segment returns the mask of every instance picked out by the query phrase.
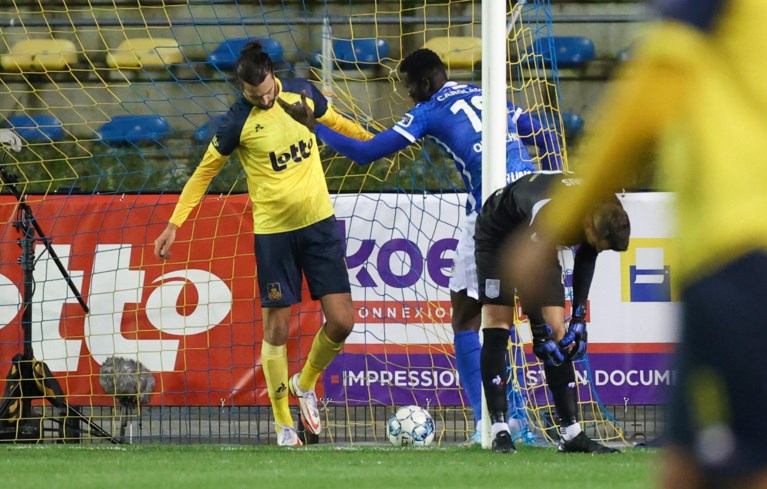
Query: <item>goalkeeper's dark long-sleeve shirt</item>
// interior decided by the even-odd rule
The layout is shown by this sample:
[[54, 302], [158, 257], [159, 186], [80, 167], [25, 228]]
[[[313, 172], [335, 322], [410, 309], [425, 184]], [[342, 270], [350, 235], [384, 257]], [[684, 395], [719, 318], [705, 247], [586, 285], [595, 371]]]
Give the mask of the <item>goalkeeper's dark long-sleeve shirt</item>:
[[[568, 173], [553, 173], [538, 173], [525, 176], [513, 183], [497, 191], [483, 204], [476, 225], [475, 241], [477, 250], [481, 251], [490, 249], [494, 250], [516, 230], [521, 226], [530, 227], [540, 215], [545, 212], [552, 193], [580, 185], [580, 180]], [[577, 305], [585, 305], [594, 275], [598, 251], [586, 241], [585, 235], [581, 234], [577, 239], [571, 242], [558, 243], [562, 246], [578, 246], [575, 254], [573, 274], [573, 294], [572, 303], [574, 312]], [[554, 246], [551, 250], [552, 259], [548, 261], [557, 270], [540, 270], [541, 277], [562, 277], [557, 258], [558, 249]], [[530, 239], [535, 239], [534, 233]]]

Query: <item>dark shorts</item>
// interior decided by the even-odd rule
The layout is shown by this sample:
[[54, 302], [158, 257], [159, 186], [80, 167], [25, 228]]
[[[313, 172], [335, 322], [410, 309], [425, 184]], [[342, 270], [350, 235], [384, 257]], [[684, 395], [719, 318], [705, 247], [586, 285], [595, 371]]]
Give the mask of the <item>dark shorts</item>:
[[[515, 306], [515, 296], [517, 292], [517, 280], [525, 280], [525, 278], [502, 277], [504, 255], [501, 252], [506, 237], [488, 237], [484, 239], [475, 237], [475, 256], [477, 268], [479, 297], [479, 303], [511, 306]], [[562, 278], [562, 269], [555, 254], [553, 260], [535, 279], [542, 281], [544, 288], [542, 292], [544, 301], [540, 306], [564, 306], [565, 302]], [[520, 298], [524, 307], [524, 297]]]
[[351, 289], [344, 254], [343, 238], [335, 217], [331, 217], [301, 229], [280, 233], [255, 235], [255, 251], [257, 267], [257, 277], [262, 307], [284, 307], [301, 302], [302, 280], [302, 272], [306, 279], [311, 296], [315, 300], [325, 295], [337, 293], [349, 293]]
[[767, 468], [767, 371], [763, 363], [767, 341], [767, 318], [763, 309], [767, 292], [767, 253], [750, 253], [688, 286], [683, 292], [684, 314], [683, 332], [676, 360], [677, 384], [672, 396], [670, 423], [670, 433], [673, 443], [685, 447], [695, 458], [708, 479], [720, 481], [746, 476]]

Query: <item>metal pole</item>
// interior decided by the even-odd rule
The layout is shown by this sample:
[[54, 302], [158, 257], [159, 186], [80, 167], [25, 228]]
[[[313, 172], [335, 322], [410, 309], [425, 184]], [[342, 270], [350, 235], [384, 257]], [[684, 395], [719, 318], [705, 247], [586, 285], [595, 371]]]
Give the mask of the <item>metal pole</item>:
[[[496, 190], [505, 184], [507, 122], [506, 87], [506, 2], [485, 0], [482, 4], [482, 88], [483, 98], [482, 121], [482, 198], [483, 202]], [[491, 426], [483, 388], [482, 447], [487, 449], [491, 447], [490, 430]], [[487, 326], [483, 312], [482, 328]]]
[[322, 33], [321, 66], [322, 92], [331, 104], [332, 102], [332, 72], [333, 68], [332, 51], [332, 25], [329, 17], [325, 16], [323, 20]]

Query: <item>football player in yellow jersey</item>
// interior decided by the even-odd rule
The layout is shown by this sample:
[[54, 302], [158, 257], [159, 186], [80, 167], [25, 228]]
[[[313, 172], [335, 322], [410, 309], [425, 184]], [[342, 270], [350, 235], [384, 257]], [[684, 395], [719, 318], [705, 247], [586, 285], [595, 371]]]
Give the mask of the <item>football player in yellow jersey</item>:
[[[353, 308], [341, 234], [334, 215], [314, 134], [286, 114], [275, 100], [297, 103], [302, 92], [309, 94], [309, 102], [318, 120], [351, 137], [367, 139], [373, 136], [353, 122], [335, 112], [317, 88], [304, 79], [280, 80], [274, 76], [272, 61], [257, 42], [251, 42], [243, 48], [236, 65], [236, 73], [242, 84], [242, 95], [231, 107], [219, 127], [200, 164], [184, 187], [169, 223], [155, 242], [155, 254], [159, 260], [168, 258], [178, 229], [205, 194], [210, 183], [236, 149], [246, 175], [253, 213], [258, 284], [262, 306], [264, 337], [261, 350], [261, 360], [277, 429], [277, 443], [282, 446], [301, 446], [289, 409], [287, 391], [298, 397], [305, 428], [311, 433], [320, 434], [321, 422], [314, 388], [319, 376], [340, 350], [353, 327]], [[306, 278], [312, 298], [320, 300], [326, 323], [317, 333], [303, 369], [289, 379], [286, 346], [289, 327], [290, 306], [301, 301], [302, 271]]]
[[668, 188], [677, 192], [677, 221], [683, 308], [683, 329], [677, 359], [678, 376], [670, 411], [670, 444], [663, 484], [670, 489], [716, 487], [767, 488], [767, 371], [762, 364], [767, 336], [767, 317], [763, 309], [767, 280], [767, 92], [763, 87], [767, 74], [767, 12], [763, 0], [661, 0], [655, 1], [663, 19], [650, 33], [603, 102], [601, 119], [581, 154], [584, 185], [570, 198], [552, 199], [551, 219], [542, 219], [535, 230], [538, 243], [517, 239], [508, 271], [513, 276], [538, 267], [540, 241], [556, 242], [576, 230], [593, 198], [617, 190], [622, 179], [637, 166], [644, 148], [654, 140], [659, 145], [660, 165]]

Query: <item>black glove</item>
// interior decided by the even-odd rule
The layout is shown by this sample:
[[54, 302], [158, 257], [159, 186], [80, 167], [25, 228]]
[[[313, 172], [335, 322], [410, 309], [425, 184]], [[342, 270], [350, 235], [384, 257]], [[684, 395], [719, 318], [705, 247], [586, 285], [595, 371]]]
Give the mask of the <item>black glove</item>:
[[576, 360], [581, 358], [585, 355], [587, 348], [588, 335], [587, 330], [587, 326], [585, 321], [586, 309], [586, 305], [578, 305], [573, 315], [570, 320], [568, 331], [558, 345], [564, 350], [568, 350], [568, 358], [571, 360]]
[[531, 325], [533, 340], [533, 351], [538, 358], [546, 364], [556, 366], [561, 364], [565, 361], [565, 357], [557, 344], [551, 337], [552, 330], [546, 323], [538, 325]]

